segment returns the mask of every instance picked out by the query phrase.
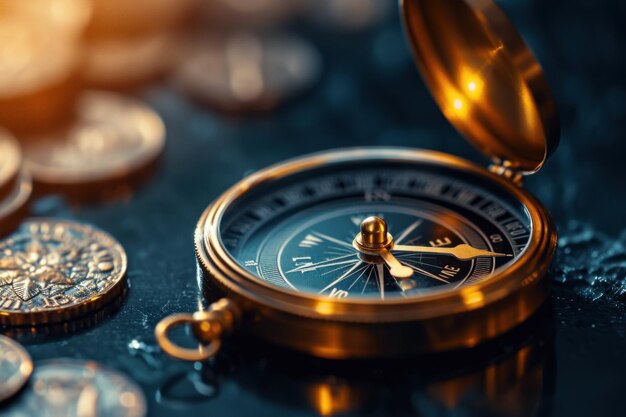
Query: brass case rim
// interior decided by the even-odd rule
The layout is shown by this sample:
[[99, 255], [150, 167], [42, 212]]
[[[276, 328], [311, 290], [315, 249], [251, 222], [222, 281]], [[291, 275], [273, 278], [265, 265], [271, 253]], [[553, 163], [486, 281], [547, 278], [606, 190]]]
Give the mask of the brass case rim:
[[[432, 151], [403, 148], [379, 148], [374, 147], [340, 149], [313, 154], [275, 165], [260, 171], [238, 182], [207, 207], [200, 218], [195, 231], [195, 249], [199, 264], [206, 274], [232, 297], [239, 300], [244, 310], [258, 310], [328, 321], [350, 323], [399, 323], [434, 319], [486, 308], [517, 293], [522, 288], [541, 288], [539, 284], [549, 267], [556, 247], [557, 235], [551, 219], [546, 210], [529, 194], [514, 184], [472, 163], [451, 155]], [[291, 292], [263, 282], [239, 266], [221, 245], [218, 233], [220, 221], [226, 209], [235, 201], [255, 186], [293, 174], [318, 167], [366, 160], [377, 161], [394, 161], [443, 166], [476, 175], [503, 188], [522, 203], [526, 207], [532, 223], [531, 237], [527, 248], [513, 264], [490, 279], [469, 287], [425, 295], [416, 300], [412, 299], [389, 300], [373, 303], [367, 300], [329, 299], [314, 295]], [[535, 307], [504, 327], [511, 328], [525, 320], [541, 303], [546, 296], [546, 291], [539, 290], [530, 292], [535, 299], [532, 303]]]

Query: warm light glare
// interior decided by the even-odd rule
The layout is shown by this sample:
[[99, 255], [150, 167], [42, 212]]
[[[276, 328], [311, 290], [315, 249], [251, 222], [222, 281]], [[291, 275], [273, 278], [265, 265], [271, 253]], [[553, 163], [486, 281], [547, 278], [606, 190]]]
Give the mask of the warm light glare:
[[323, 315], [328, 315], [333, 314], [334, 311], [332, 303], [324, 301], [321, 301], [316, 304], [315, 308], [316, 312], [317, 312]]
[[465, 289], [462, 293], [463, 300], [466, 306], [471, 307], [479, 307], [484, 305], [484, 297], [482, 292], [469, 289]]
[[473, 81], [468, 83], [468, 90], [471, 92], [475, 92], [477, 88], [476, 82]]
[[454, 100], [453, 105], [455, 109], [460, 111], [461, 110], [463, 109], [463, 101], [459, 98], [458, 98]]

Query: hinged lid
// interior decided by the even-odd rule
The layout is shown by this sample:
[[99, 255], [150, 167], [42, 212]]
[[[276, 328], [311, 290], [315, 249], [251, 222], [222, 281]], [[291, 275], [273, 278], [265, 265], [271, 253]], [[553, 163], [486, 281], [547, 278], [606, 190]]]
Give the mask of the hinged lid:
[[410, 40], [419, 69], [426, 84], [446, 117], [462, 134], [498, 165], [523, 174], [533, 173], [538, 170], [557, 145], [559, 136], [558, 117], [555, 104], [539, 63], [503, 11], [491, 0], [400, 0], [406, 32]]

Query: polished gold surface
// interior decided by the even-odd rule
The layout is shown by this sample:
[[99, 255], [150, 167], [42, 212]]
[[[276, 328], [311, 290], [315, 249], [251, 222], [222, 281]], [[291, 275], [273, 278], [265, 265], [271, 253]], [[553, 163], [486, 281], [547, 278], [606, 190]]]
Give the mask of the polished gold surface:
[[109, 235], [90, 226], [62, 220], [32, 219], [23, 223], [18, 230], [0, 241], [0, 324], [11, 326], [39, 325], [60, 322], [95, 311], [117, 297], [124, 289], [127, 263], [126, 255], [122, 247]]
[[[195, 234], [196, 252], [204, 277], [216, 283], [245, 311], [255, 316], [254, 326], [243, 326], [249, 331], [272, 342], [324, 357], [339, 358], [386, 356], [420, 352], [447, 350], [473, 346], [503, 333], [525, 320], [541, 305], [547, 294], [548, 284], [544, 276], [553, 256], [556, 245], [556, 233], [549, 217], [539, 203], [513, 183], [461, 159], [449, 155], [428, 151], [387, 148], [364, 148], [335, 151], [317, 154], [274, 166], [252, 175], [239, 182], [209, 206], [199, 221]], [[334, 165], [359, 162], [369, 163], [375, 161], [388, 161], [441, 166], [481, 177], [485, 182], [504, 189], [527, 208], [532, 224], [531, 240], [528, 246], [515, 262], [485, 281], [457, 290], [422, 295], [419, 299], [390, 299], [377, 302], [349, 299], [333, 299], [285, 290], [265, 283], [239, 266], [223, 247], [219, 238], [220, 223], [225, 210], [236, 201], [261, 184], [322, 166], [332, 169]]]
[[388, 228], [386, 222], [382, 219], [375, 216], [364, 219], [360, 226], [360, 244], [368, 248], [374, 248], [386, 246], [389, 240], [388, 235]]
[[397, 278], [402, 279], [410, 278], [413, 274], [413, 270], [409, 267], [402, 264], [396, 259], [390, 251], [394, 244], [393, 238], [388, 232], [388, 228], [386, 222], [380, 217], [372, 216], [363, 220], [360, 226], [360, 232], [355, 238], [352, 245], [360, 252], [362, 261], [370, 263], [379, 263], [376, 257], [381, 258], [389, 267], [391, 275]]
[[445, 116], [463, 135], [493, 160], [494, 164], [518, 173], [532, 173], [539, 169], [558, 143], [559, 130], [556, 106], [540, 65], [504, 12], [491, 0], [400, 0], [405, 29], [413, 49], [422, 77]]

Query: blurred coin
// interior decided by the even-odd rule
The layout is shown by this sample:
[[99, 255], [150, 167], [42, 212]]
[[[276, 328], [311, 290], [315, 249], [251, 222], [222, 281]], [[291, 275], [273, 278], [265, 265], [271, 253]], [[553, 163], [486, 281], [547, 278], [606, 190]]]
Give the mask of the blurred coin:
[[174, 44], [172, 37], [164, 33], [159, 33], [153, 35], [131, 38], [125, 40], [114, 38], [100, 38], [88, 40], [85, 50], [85, 59], [83, 77], [86, 84], [91, 87], [114, 88], [121, 88], [132, 87], [148, 81], [154, 80], [165, 74], [173, 59], [171, 54]]
[[35, 416], [40, 417], [83, 417], [87, 416], [110, 417], [144, 417], [146, 413], [146, 401], [141, 389], [131, 380], [120, 372], [102, 367], [94, 362], [65, 359], [58, 359], [38, 362], [29, 385], [17, 401], [5, 410], [2, 416], [9, 417]]
[[382, 21], [389, 13], [392, 9], [393, 2], [385, 0], [311, 0], [309, 3], [309, 12], [307, 15], [315, 22], [323, 26], [329, 27], [341, 31], [354, 31], [363, 30], [374, 26]]
[[19, 175], [22, 162], [22, 155], [18, 143], [11, 134], [0, 128], [0, 201], [10, 193], [14, 188], [16, 182]]
[[189, 14], [195, 0], [135, 0], [131, 1], [123, 0], [91, 0], [92, 6], [92, 18], [86, 30], [87, 37], [121, 37], [142, 36], [152, 33], [169, 30], [179, 25]]
[[91, 5], [90, 0], [0, 0], [0, 16], [9, 16], [9, 18], [20, 18], [25, 20], [36, 26], [45, 26], [57, 37], [61, 34], [65, 34], [71, 37], [77, 37], [81, 35], [91, 15]]
[[33, 365], [30, 356], [24, 348], [16, 342], [9, 338], [0, 335], [0, 403], [15, 395], [26, 383], [30, 377], [33, 369]]
[[72, 198], [81, 201], [96, 200], [131, 186], [144, 179], [155, 165], [164, 147], [165, 129], [162, 120], [152, 109], [133, 99], [117, 94], [93, 91], [82, 94], [77, 104], [76, 119], [71, 126], [60, 131], [52, 132], [44, 136], [32, 137], [24, 142], [24, 155], [26, 167], [33, 176], [36, 191], [63, 193]]
[[0, 22], [0, 98], [0, 125], [20, 133], [44, 130], [65, 121], [70, 117], [73, 104], [79, 85], [78, 78], [80, 67], [80, 56], [77, 44], [72, 43], [61, 37], [51, 35], [50, 31], [27, 20], [2, 18]]
[[322, 69], [321, 57], [316, 49], [308, 42], [292, 35], [256, 35], [239, 33], [222, 37], [218, 36], [196, 40], [190, 43], [182, 55], [173, 79], [174, 84], [193, 98], [222, 110], [232, 112], [262, 111], [272, 109], [286, 100], [310, 88], [320, 77]]
[[201, 2], [202, 8], [202, 12], [212, 27], [221, 26], [230, 29], [237, 27], [241, 29], [250, 29], [256, 27], [266, 27], [275, 26], [299, 15], [305, 10], [306, 0], [206, 0]]
[[125, 286], [126, 254], [120, 244], [108, 234], [93, 227], [69, 221], [46, 219], [32, 219], [23, 223], [18, 230], [0, 241], [0, 325], [33, 325], [60, 322], [89, 313], [103, 306], [118, 296]]
[[[22, 171], [14, 183], [12, 188], [4, 198], [0, 199], [0, 237], [1, 237], [17, 228], [22, 220], [28, 213], [28, 206], [32, 192], [32, 183], [30, 175], [26, 172]], [[2, 274], [0, 266], [0, 276]], [[2, 300], [0, 295], [0, 305]], [[0, 284], [1, 286], [1, 277]]]

